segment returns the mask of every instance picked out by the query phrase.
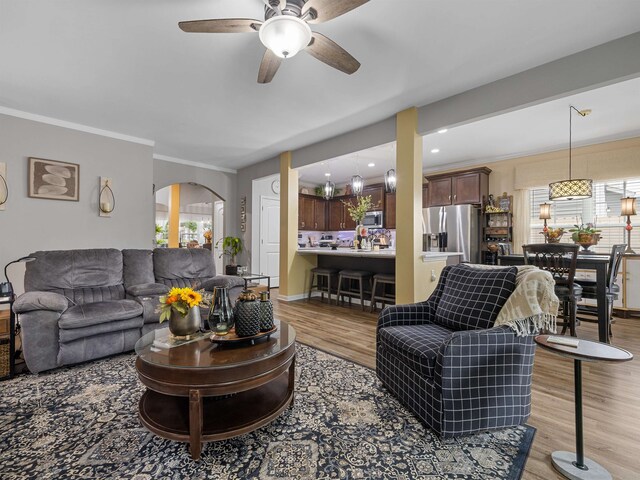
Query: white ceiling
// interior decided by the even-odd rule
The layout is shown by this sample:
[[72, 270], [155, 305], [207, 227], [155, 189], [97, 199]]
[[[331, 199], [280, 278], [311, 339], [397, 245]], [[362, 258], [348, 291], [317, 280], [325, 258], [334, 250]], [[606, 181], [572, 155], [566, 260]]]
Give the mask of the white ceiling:
[[0, 105], [11, 108], [156, 141], [155, 153], [223, 167], [239, 168], [290, 149], [295, 149], [380, 120], [412, 105], [423, 105], [634, 32], [640, 25], [640, 1], [632, 0], [603, 1], [599, 0], [374, 0], [340, 18], [312, 27], [338, 42], [363, 64], [354, 76], [343, 75], [303, 53], [285, 62], [270, 85], [260, 85], [255, 81], [263, 50], [256, 34], [185, 34], [178, 29], [177, 21], [221, 17], [261, 18], [263, 8], [260, 0], [0, 0]]
[[[592, 108], [592, 113], [584, 118], [573, 112], [573, 145], [578, 146], [631, 137], [640, 136], [640, 78], [638, 78], [574, 95], [542, 104], [449, 129], [445, 134], [434, 133], [423, 137], [423, 168], [425, 172], [465, 165], [483, 163], [521, 156], [568, 148], [569, 134], [569, 104], [580, 110]], [[338, 184], [347, 182], [356, 171], [365, 178], [380, 179], [387, 170], [395, 167], [395, 142], [344, 156], [299, 169], [302, 183], [317, 184], [326, 182], [325, 173], [331, 173], [331, 180]], [[439, 152], [435, 154], [430, 152], [437, 147]], [[376, 167], [366, 167], [370, 163], [374, 163]]]

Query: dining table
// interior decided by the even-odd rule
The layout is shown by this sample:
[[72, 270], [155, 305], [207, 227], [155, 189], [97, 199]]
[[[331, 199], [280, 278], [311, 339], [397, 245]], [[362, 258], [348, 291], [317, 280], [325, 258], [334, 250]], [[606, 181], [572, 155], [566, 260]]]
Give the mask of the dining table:
[[[600, 342], [605, 343], [610, 343], [607, 306], [606, 296], [607, 292], [607, 281], [608, 267], [610, 260], [610, 256], [601, 254], [586, 254], [578, 253], [576, 268], [582, 270], [590, 270], [595, 271], [596, 275], [597, 316], [598, 318], [598, 337]], [[500, 255], [498, 259], [499, 265], [512, 266], [524, 265], [524, 256], [521, 254], [512, 254], [508, 255]]]

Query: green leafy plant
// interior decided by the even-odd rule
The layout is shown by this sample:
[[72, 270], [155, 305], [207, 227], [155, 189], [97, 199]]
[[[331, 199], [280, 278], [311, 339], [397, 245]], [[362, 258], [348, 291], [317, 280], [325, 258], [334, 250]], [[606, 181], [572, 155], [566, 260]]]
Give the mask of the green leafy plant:
[[156, 235], [163, 233], [163, 227], [159, 224], [156, 223], [155, 226], [155, 231]]
[[185, 221], [180, 224], [180, 226], [185, 228], [189, 230], [190, 232], [195, 233], [197, 230], [198, 226], [196, 222], [194, 221]]
[[[323, 196], [324, 194], [324, 185], [317, 185], [319, 186], [315, 187], [314, 192], [316, 196]], [[339, 188], [334, 188], [334, 196], [340, 195], [340, 194], [343, 190]]]
[[373, 206], [372, 202], [372, 198], [369, 194], [369, 196], [357, 196], [355, 205], [351, 202], [342, 200], [343, 204], [347, 207], [348, 212], [350, 216], [357, 224], [361, 223], [364, 217], [367, 212], [372, 210]]
[[236, 265], [236, 258], [243, 250], [243, 246], [242, 239], [238, 237], [228, 236], [219, 240], [216, 244], [217, 248], [221, 243], [223, 251], [220, 256], [226, 255], [230, 257], [230, 265]]
[[601, 232], [601, 230], [596, 228], [596, 225], [593, 223], [589, 223], [585, 224], [575, 224], [574, 227], [568, 230], [572, 233], [572, 240], [575, 242], [582, 242], [581, 237], [592, 236]]

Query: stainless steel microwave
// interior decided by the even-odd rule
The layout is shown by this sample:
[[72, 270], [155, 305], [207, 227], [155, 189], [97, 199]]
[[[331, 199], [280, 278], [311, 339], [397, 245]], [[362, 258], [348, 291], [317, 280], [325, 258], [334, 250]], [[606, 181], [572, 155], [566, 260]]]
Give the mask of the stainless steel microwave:
[[366, 213], [363, 219], [363, 226], [370, 228], [383, 228], [383, 211], [371, 211]]

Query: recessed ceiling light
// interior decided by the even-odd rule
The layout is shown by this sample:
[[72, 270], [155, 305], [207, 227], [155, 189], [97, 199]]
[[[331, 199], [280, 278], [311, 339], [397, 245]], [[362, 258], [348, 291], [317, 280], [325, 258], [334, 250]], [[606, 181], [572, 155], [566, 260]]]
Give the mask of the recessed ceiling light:
[[324, 174], [326, 177], [330, 177], [332, 175], [330, 173], [326, 173]]
[[431, 149], [431, 153], [439, 153], [440, 151], [440, 149], [438, 148], [433, 148], [435, 149]]
[[438, 133], [442, 134], [447, 132], [449, 130], [446, 128], [445, 128], [438, 130], [437, 134]]
[[372, 163], [368, 163], [368, 167], [374, 167], [375, 165], [375, 163], [371, 162]]

